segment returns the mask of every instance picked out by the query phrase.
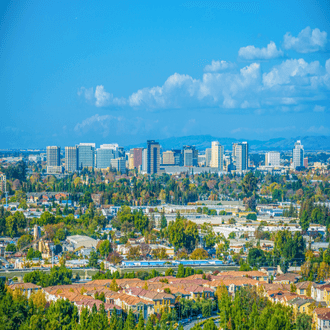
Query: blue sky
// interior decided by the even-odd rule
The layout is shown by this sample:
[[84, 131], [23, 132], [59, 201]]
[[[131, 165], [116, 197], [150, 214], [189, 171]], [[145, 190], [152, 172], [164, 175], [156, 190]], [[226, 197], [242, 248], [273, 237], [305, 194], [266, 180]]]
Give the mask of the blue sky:
[[246, 139], [263, 139], [312, 135], [330, 135], [330, 23], [330, 5], [325, 1], [195, 1], [21, 1], [2, 1], [0, 5], [0, 97], [1, 103], [0, 148], [35, 148], [50, 145], [73, 145], [80, 142], [135, 144], [145, 140], [188, 135], [208, 134], [218, 137], [230, 137]]

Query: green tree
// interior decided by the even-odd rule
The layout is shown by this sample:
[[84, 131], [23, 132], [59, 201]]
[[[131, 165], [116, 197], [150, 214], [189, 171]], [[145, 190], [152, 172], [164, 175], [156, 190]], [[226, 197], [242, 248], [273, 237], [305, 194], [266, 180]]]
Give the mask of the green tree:
[[88, 267], [95, 268], [99, 269], [98, 260], [98, 255], [96, 251], [92, 250], [89, 256]]
[[311, 316], [304, 313], [300, 314], [298, 314], [296, 324], [296, 330], [311, 330], [312, 328], [312, 318]]
[[111, 249], [111, 246], [109, 241], [108, 240], [104, 240], [100, 245], [98, 250], [99, 252], [102, 256], [106, 256], [110, 253]]
[[185, 272], [184, 267], [182, 264], [179, 264], [178, 269], [176, 276], [178, 278], [183, 278], [185, 276]]
[[305, 209], [302, 213], [302, 214], [300, 218], [300, 223], [299, 221], [302, 231], [305, 232], [308, 230], [310, 222], [309, 218], [308, 213]]

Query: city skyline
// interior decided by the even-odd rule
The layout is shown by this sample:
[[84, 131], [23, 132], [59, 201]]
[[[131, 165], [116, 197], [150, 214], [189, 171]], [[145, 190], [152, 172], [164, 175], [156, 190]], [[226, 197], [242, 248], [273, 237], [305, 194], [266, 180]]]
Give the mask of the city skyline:
[[329, 52], [329, 25], [330, 9], [325, 0], [315, 4], [305, 1], [299, 6], [293, 1], [282, 3], [264, 2], [260, 3], [245, 1], [234, 6], [229, 3], [191, 2], [157, 4], [146, 2], [129, 5], [102, 1], [92, 5], [73, 2], [65, 3], [66, 11], [62, 10], [64, 3], [59, 2], [44, 6], [41, 2], [15, 3], [9, 1], [1, 3], [1, 53], [0, 66], [2, 73], [0, 80], [2, 104], [2, 115], [0, 135], [0, 148], [15, 148], [40, 147], [41, 141], [48, 145], [72, 145], [79, 141], [121, 140], [124, 146], [152, 138], [157, 140], [172, 137], [208, 134], [219, 137], [265, 140], [269, 138], [330, 135], [329, 96], [330, 67]]

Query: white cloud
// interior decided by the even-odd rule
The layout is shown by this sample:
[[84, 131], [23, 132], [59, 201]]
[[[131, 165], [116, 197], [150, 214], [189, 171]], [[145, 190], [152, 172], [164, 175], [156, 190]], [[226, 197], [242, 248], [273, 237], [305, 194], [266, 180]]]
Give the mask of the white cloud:
[[104, 86], [102, 85], [100, 85], [96, 87], [95, 94], [96, 101], [95, 104], [97, 107], [101, 107], [109, 104], [110, 99], [113, 98], [113, 95], [105, 91]]
[[[238, 107], [245, 101], [244, 96], [249, 100], [251, 95], [251, 90], [260, 83], [260, 65], [255, 62], [250, 65], [243, 68], [237, 73], [205, 73], [202, 79], [194, 79], [188, 75], [183, 75], [176, 73], [168, 78], [165, 82], [163, 86], [159, 87], [145, 88], [133, 93], [129, 98], [129, 104], [133, 107], [164, 108], [176, 108], [184, 106], [218, 106], [226, 108]], [[251, 101], [255, 102], [252, 98]]]
[[271, 71], [263, 74], [263, 85], [269, 88], [278, 85], [291, 84], [295, 78], [295, 84], [306, 84], [310, 83], [310, 76], [317, 75], [321, 72], [320, 65], [318, 61], [307, 63], [304, 59], [292, 59], [284, 61], [280, 65], [273, 67]]
[[323, 106], [315, 105], [314, 109], [312, 110], [315, 112], [324, 112], [325, 110], [325, 106]]
[[212, 60], [211, 64], [205, 66], [204, 71], [205, 72], [214, 72], [226, 70], [231, 69], [235, 67], [235, 64], [231, 63], [232, 62], [222, 61], [218, 61]]
[[297, 37], [292, 36], [289, 32], [285, 34], [284, 39], [284, 47], [287, 49], [292, 49], [300, 53], [307, 53], [314, 52], [318, 51], [323, 48], [327, 42], [327, 34], [325, 31], [321, 32], [317, 27], [313, 30], [308, 26], [299, 33]]
[[239, 57], [240, 57], [247, 60], [264, 59], [271, 59], [281, 57], [283, 56], [283, 52], [281, 49], [277, 49], [276, 45], [272, 40], [267, 46], [267, 47], [262, 48], [258, 48], [252, 45], [240, 48], [238, 53]]
[[123, 98], [114, 98], [112, 93], [106, 92], [104, 86], [102, 85], [98, 85], [95, 89], [95, 94], [93, 87], [89, 88], [81, 87], [78, 91], [78, 95], [80, 96], [84, 96], [86, 100], [95, 102], [95, 106], [99, 107], [103, 107], [113, 105], [122, 106], [126, 104], [126, 100]]
[[[176, 73], [172, 75], [160, 86], [144, 88], [132, 93], [127, 99], [115, 97], [101, 85], [96, 86], [95, 90], [92, 94], [92, 102], [98, 107], [112, 106], [131, 107], [136, 110], [143, 109], [149, 110], [191, 108], [202, 108], [217, 107], [227, 109], [258, 109], [280, 111], [302, 111], [313, 110], [314, 105], [325, 100], [329, 100], [330, 78], [330, 58], [326, 63], [324, 68], [318, 61], [312, 62], [306, 62], [303, 58], [286, 60], [280, 64], [272, 67], [262, 75], [260, 63], [252, 63], [238, 71], [206, 72], [198, 80], [189, 75]], [[101, 116], [89, 119], [102, 123]], [[86, 89], [82, 88], [80, 93], [86, 97]], [[77, 128], [82, 128], [88, 123], [82, 123]], [[93, 89], [88, 89], [88, 97]], [[309, 106], [313, 101], [313, 107]], [[316, 111], [320, 109], [315, 107]]]
[[86, 99], [87, 100], [91, 100], [93, 97], [94, 96], [93, 87], [89, 88], [81, 87], [78, 91], [78, 93], [77, 93], [79, 96], [83, 95]]

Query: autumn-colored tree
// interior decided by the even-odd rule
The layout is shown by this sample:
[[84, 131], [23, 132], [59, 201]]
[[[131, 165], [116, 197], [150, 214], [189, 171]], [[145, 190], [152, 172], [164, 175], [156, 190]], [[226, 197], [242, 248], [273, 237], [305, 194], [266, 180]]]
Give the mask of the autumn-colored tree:
[[116, 280], [117, 279], [113, 279], [109, 287], [110, 290], [113, 291], [117, 292], [121, 289], [120, 288], [117, 283]]
[[194, 250], [190, 255], [190, 259], [195, 260], [203, 260], [209, 258], [209, 256], [207, 252], [202, 248], [198, 248]]

